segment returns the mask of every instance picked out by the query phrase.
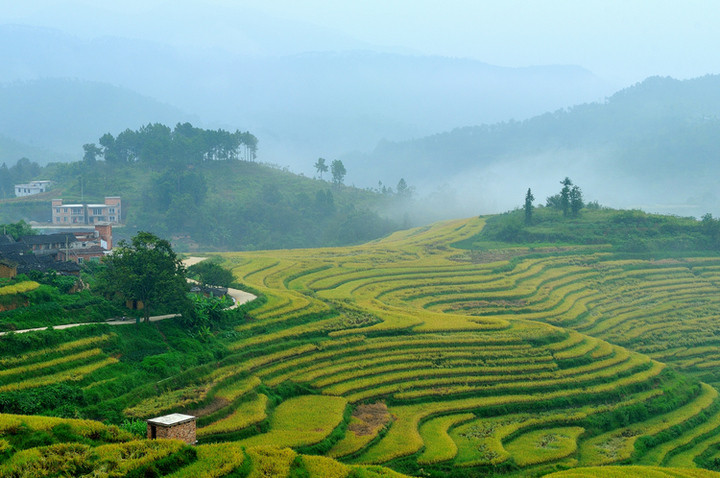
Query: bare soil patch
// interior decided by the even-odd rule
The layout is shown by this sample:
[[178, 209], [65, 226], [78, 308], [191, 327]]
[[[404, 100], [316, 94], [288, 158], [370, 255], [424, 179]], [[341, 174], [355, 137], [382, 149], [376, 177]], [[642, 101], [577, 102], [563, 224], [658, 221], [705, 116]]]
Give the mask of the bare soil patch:
[[348, 430], [359, 436], [373, 435], [377, 429], [383, 427], [390, 421], [391, 417], [386, 405], [383, 401], [372, 404], [362, 404], [357, 407], [351, 415], [359, 421], [354, 421], [348, 426]]

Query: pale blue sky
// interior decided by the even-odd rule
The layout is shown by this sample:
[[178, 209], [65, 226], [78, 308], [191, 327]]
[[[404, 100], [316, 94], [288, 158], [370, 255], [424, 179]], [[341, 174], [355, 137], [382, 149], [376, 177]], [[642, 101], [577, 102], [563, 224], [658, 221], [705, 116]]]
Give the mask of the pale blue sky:
[[1, 23], [23, 23], [55, 27], [83, 35], [110, 34], [211, 47], [223, 47], [239, 53], [268, 54], [294, 53], [304, 49], [338, 49], [359, 48], [470, 58], [493, 64], [514, 67], [548, 64], [573, 64], [582, 66], [622, 86], [641, 80], [650, 75], [666, 75], [685, 78], [720, 72], [720, 57], [715, 50], [720, 41], [720, 3], [716, 0], [470, 0], [374, 0], [352, 1], [324, 0], [172, 0], [65, 0], [28, 0], [4, 5], [0, 17]]

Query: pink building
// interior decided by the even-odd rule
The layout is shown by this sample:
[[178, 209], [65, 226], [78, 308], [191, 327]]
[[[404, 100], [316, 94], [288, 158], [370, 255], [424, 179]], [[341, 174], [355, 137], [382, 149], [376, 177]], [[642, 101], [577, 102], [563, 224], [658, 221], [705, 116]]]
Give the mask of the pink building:
[[121, 219], [121, 197], [105, 197], [105, 204], [63, 204], [63, 199], [52, 199], [52, 223], [55, 225], [81, 225], [102, 223], [119, 224]]

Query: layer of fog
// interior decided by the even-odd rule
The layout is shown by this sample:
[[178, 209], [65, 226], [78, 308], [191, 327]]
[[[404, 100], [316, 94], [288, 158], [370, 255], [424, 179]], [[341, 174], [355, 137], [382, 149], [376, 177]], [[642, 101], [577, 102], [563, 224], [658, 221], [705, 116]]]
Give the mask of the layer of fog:
[[562, 187], [560, 183], [567, 176], [582, 190], [585, 203], [595, 201], [604, 207], [619, 209], [638, 209], [648, 212], [698, 218], [709, 212], [716, 216], [720, 215], [720, 202], [714, 177], [708, 174], [697, 174], [692, 181], [649, 181], [645, 178], [622, 175], [606, 165], [614, 163], [611, 151], [555, 150], [541, 154], [509, 159], [489, 165], [474, 167], [462, 173], [437, 180], [414, 174], [409, 175], [409, 185], [415, 189], [413, 205], [407, 203], [387, 212], [395, 220], [405, 220], [417, 226], [440, 220], [506, 212], [523, 206], [527, 190], [531, 188], [535, 206], [544, 205], [548, 197], [559, 193]]

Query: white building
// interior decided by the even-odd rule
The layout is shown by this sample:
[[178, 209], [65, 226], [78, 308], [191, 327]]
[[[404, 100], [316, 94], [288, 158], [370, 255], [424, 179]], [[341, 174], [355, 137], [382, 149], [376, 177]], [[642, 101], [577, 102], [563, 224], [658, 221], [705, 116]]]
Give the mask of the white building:
[[15, 196], [18, 197], [28, 196], [45, 192], [49, 189], [52, 183], [50, 180], [40, 180], [38, 181], [33, 181], [29, 183], [25, 184], [19, 184], [15, 185]]

